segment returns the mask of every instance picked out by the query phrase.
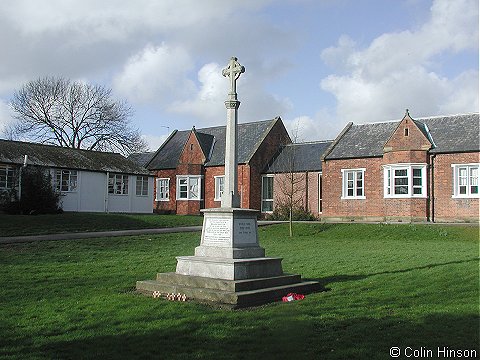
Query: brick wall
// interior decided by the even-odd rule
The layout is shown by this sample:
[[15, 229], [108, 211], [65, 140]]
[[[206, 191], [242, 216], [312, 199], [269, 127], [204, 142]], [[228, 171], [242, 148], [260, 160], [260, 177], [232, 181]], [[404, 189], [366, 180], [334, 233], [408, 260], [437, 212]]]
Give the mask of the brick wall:
[[[283, 173], [274, 175], [274, 206], [288, 205], [290, 201], [290, 196], [292, 196], [294, 205], [301, 207], [305, 209], [307, 202], [307, 196], [308, 192], [307, 185], [307, 174], [303, 172], [299, 173]], [[292, 182], [293, 184], [293, 190], [292, 187]]]
[[434, 176], [433, 187], [433, 194], [434, 198], [431, 205], [433, 208], [435, 221], [479, 221], [479, 198], [453, 198], [453, 171], [452, 164], [459, 164], [480, 163], [480, 153], [475, 153], [439, 154], [434, 157], [433, 164], [433, 172]]
[[204, 164], [206, 159], [206, 158], [194, 132], [195, 131], [191, 131], [188, 139], [185, 144], [182, 152], [179, 159], [179, 164]]
[[[248, 207], [257, 210], [261, 209], [261, 182], [262, 174], [267, 165], [278, 152], [281, 146], [291, 142], [290, 138], [287, 131], [284, 126], [282, 121], [277, 120], [253, 156], [248, 165], [249, 178], [248, 193]], [[247, 193], [247, 185], [245, 182], [245, 193]], [[247, 201], [245, 203], [247, 206]]]
[[[323, 181], [323, 210], [322, 217], [342, 218], [349, 219], [371, 217], [384, 217], [383, 186], [383, 162], [382, 158], [364, 158], [360, 159], [330, 160], [324, 161], [322, 165]], [[364, 181], [365, 199], [341, 199], [342, 195], [342, 169], [357, 169], [359, 168], [365, 168]]]
[[[224, 166], [217, 166], [215, 167], [205, 167], [205, 208], [216, 208], [221, 206], [221, 201], [215, 201], [215, 176], [224, 176], [225, 171]], [[241, 208], [249, 208], [250, 177], [249, 166], [244, 164], [240, 164], [237, 169], [238, 173], [238, 192], [241, 199]]]
[[401, 121], [387, 142], [384, 147], [384, 152], [388, 153], [389, 152], [417, 150], [421, 150], [425, 151], [430, 149], [432, 145], [423, 133], [412, 120], [408, 114]]
[[[154, 191], [154, 196], [153, 209], [155, 213], [176, 213], [176, 169], [169, 169], [167, 170], [159, 170], [155, 172]], [[156, 188], [157, 184], [156, 179], [159, 178], [166, 178], [170, 179], [169, 197], [169, 201], [157, 201], [155, 200], [157, 192]]]
[[[432, 220], [437, 222], [446, 221], [479, 221], [479, 198], [453, 198], [453, 171], [452, 164], [459, 164], [480, 163], [480, 156], [479, 152], [471, 153], [439, 154], [434, 157], [433, 168], [433, 190], [432, 186], [432, 168], [430, 162], [431, 156], [424, 151], [406, 151], [387, 152], [383, 158], [378, 158], [339, 160], [329, 160], [323, 163], [323, 204], [324, 209], [322, 217], [346, 220], [351, 219], [389, 220], [421, 221]], [[427, 196], [423, 198], [384, 198], [383, 179], [383, 164], [412, 163], [427, 164]], [[342, 191], [342, 169], [353, 169], [356, 168], [366, 168], [364, 181], [366, 199], [341, 199]]]

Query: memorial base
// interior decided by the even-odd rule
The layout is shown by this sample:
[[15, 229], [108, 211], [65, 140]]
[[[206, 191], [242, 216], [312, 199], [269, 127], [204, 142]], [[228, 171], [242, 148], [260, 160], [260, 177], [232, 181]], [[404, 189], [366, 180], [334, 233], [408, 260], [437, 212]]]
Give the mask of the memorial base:
[[285, 274], [273, 277], [241, 280], [226, 280], [183, 275], [175, 273], [159, 273], [156, 280], [137, 281], [137, 291], [150, 296], [151, 296], [155, 290], [163, 294], [172, 293], [178, 293], [185, 294], [187, 299], [191, 299], [205, 303], [212, 303], [226, 306], [233, 309], [257, 306], [272, 302], [281, 301], [282, 297], [292, 292], [307, 294], [323, 290], [321, 286], [317, 281], [302, 281], [300, 275], [295, 275]]
[[265, 257], [265, 250], [259, 246], [257, 218], [258, 211], [249, 209], [229, 208], [203, 209], [204, 218], [200, 245], [195, 250], [195, 256], [181, 256], [177, 257], [176, 273], [163, 273], [157, 274], [157, 280], [137, 281], [137, 290], [143, 293], [150, 294], [156, 291], [163, 293], [181, 293], [192, 299], [222, 303], [235, 307], [242, 307], [262, 304], [273, 301], [277, 301], [290, 292], [299, 292], [304, 294], [319, 290], [320, 286], [318, 282], [310, 281], [304, 282], [299, 275], [288, 275], [283, 273], [281, 262], [283, 258], [271, 257]]

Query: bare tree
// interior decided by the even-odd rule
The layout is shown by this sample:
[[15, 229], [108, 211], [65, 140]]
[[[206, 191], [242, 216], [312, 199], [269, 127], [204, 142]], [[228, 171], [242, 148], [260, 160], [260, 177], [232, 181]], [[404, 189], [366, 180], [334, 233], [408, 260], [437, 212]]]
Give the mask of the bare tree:
[[92, 85], [78, 81], [73, 81], [63, 78], [47, 77], [31, 81], [15, 92], [10, 105], [14, 112], [16, 120], [7, 131], [15, 137], [22, 136], [41, 143], [58, 145], [71, 148], [119, 152], [125, 155], [135, 152], [145, 151], [147, 147], [138, 130], [130, 126], [129, 120], [133, 112], [126, 102], [114, 101], [111, 96], [111, 90], [99, 85]]
[[285, 146], [282, 151], [281, 165], [282, 172], [276, 175], [276, 187], [281, 195], [277, 197], [278, 203], [277, 207], [284, 210], [288, 211], [289, 229], [289, 235], [293, 237], [293, 220], [294, 212], [300, 209], [306, 210], [305, 209], [306, 174], [303, 172], [297, 171], [297, 165], [298, 157], [296, 143], [298, 143], [298, 125], [293, 134], [293, 143]]

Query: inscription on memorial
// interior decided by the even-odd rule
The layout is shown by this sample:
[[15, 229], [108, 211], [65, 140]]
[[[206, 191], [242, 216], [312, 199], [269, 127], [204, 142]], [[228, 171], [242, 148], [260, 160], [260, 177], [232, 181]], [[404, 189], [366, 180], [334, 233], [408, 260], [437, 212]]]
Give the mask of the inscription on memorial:
[[252, 219], [234, 219], [234, 224], [235, 244], [251, 244], [257, 242], [256, 236], [256, 232], [255, 221]]
[[213, 246], [227, 246], [231, 245], [231, 223], [230, 219], [220, 218], [208, 218], [205, 220], [205, 224], [203, 236], [203, 241], [204, 245]]

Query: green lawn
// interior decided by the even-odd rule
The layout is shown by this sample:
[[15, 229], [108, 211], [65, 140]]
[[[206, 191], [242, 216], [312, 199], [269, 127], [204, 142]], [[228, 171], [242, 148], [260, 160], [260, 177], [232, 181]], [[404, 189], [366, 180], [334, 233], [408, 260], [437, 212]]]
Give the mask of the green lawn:
[[0, 236], [9, 236], [32, 235], [75, 232], [119, 230], [150, 228], [161, 228], [196, 225], [201, 225], [203, 220], [203, 216], [179, 216], [173, 215], [139, 214], [89, 213], [62, 213], [64, 214], [44, 215], [0, 215]]
[[479, 228], [456, 226], [338, 224], [296, 224], [296, 237], [288, 238], [287, 224], [260, 228], [260, 241], [270, 256], [283, 256], [284, 272], [299, 273], [306, 278], [317, 279], [323, 283], [327, 291], [306, 296], [305, 300], [289, 303], [277, 303], [251, 309], [232, 311], [190, 302], [178, 303], [137, 295], [133, 291], [136, 280], [153, 279], [157, 272], [174, 271], [177, 255], [191, 255], [199, 242], [199, 233], [88, 239], [80, 241], [49, 241], [0, 246], [0, 359], [44, 359], [133, 359], [137, 358], [180, 359], [388, 359], [390, 347], [435, 350], [446, 345], [450, 349], [475, 349], [479, 355]]

